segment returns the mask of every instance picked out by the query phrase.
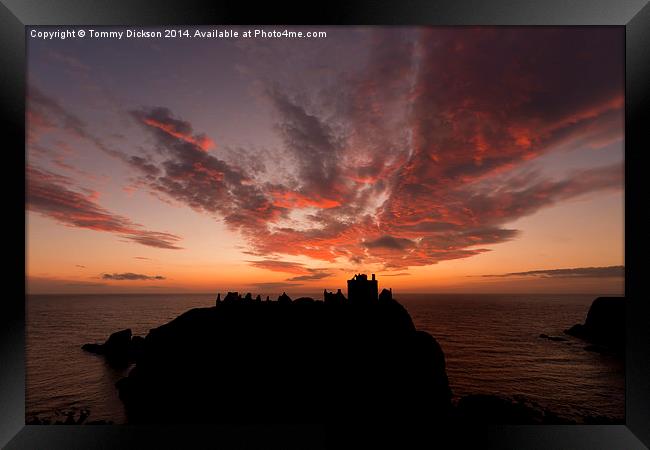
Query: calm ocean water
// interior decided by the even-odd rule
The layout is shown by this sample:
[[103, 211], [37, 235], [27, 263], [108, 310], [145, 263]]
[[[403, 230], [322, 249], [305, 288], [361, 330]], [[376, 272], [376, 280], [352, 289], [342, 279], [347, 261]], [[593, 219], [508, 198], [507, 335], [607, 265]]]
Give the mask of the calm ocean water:
[[[583, 322], [594, 296], [566, 295], [478, 295], [396, 294], [396, 298], [407, 308], [417, 327], [430, 333], [439, 341], [445, 353], [450, 384], [455, 397], [476, 393], [524, 396], [564, 417], [576, 419], [587, 416], [601, 415], [622, 420], [624, 416], [624, 364], [613, 358], [584, 350], [585, 343], [573, 337], [563, 343], [540, 339], [538, 334], [561, 335], [563, 330], [576, 323]], [[82, 351], [80, 345], [90, 342], [103, 342], [111, 333], [129, 327], [137, 335], [146, 335], [149, 329], [162, 325], [190, 308], [213, 306], [215, 295], [32, 295], [27, 299], [26, 342], [26, 416], [53, 417], [56, 410], [87, 408], [92, 412], [88, 420], [106, 420], [124, 424], [125, 415], [114, 384], [129, 371], [110, 368], [102, 358]]]

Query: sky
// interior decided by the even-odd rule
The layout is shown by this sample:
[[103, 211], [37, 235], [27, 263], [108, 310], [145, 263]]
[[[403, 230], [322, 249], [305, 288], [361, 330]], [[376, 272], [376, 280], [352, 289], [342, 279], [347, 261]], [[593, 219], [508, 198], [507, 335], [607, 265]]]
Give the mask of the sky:
[[123, 39], [93, 38], [41, 39], [28, 37], [26, 243], [26, 277], [28, 293], [147, 293], [247, 291], [264, 294], [311, 292], [341, 288], [354, 273], [376, 273], [381, 287], [392, 287], [395, 292], [540, 293], [624, 294], [624, 36], [622, 27], [406, 27], [322, 27], [326, 38], [167, 38]]

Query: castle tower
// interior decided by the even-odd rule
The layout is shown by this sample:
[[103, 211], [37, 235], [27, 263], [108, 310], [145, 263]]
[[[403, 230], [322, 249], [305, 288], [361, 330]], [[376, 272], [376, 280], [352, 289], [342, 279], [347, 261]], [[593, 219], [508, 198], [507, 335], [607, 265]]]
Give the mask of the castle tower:
[[351, 302], [358, 303], [369, 303], [377, 301], [378, 297], [378, 283], [373, 273], [370, 281], [366, 274], [356, 274], [353, 278], [347, 281], [348, 289], [348, 298]]

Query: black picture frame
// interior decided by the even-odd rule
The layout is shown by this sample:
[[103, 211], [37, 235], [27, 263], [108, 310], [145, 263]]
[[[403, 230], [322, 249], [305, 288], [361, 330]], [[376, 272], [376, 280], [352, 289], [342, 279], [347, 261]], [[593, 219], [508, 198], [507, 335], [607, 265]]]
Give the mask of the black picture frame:
[[421, 25], [608, 25], [625, 27], [626, 42], [625, 169], [625, 250], [627, 313], [626, 380], [626, 425], [500, 426], [438, 430], [424, 426], [390, 427], [380, 424], [346, 426], [318, 425], [240, 425], [141, 427], [127, 425], [67, 426], [25, 426], [25, 384], [24, 355], [25, 305], [24, 301], [25, 247], [16, 246], [16, 254], [7, 258], [7, 273], [0, 317], [0, 445], [7, 449], [140, 448], [252, 448], [312, 448], [367, 445], [373, 440], [399, 439], [400, 449], [417, 439], [425, 438], [437, 448], [457, 448], [466, 444], [481, 448], [503, 448], [640, 449], [650, 446], [650, 344], [648, 302], [641, 288], [644, 277], [643, 250], [647, 239], [642, 231], [645, 199], [642, 190], [643, 154], [650, 148], [647, 129], [650, 91], [650, 6], [646, 0], [549, 0], [542, 2], [531, 0], [449, 0], [432, 2], [427, 0], [377, 1], [334, 1], [280, 6], [272, 1], [257, 6], [244, 2], [224, 1], [64, 0], [44, 2], [36, 0], [0, 0], [0, 88], [5, 142], [3, 156], [10, 161], [4, 166], [5, 222], [9, 227], [6, 239], [12, 242], [25, 235], [24, 196], [20, 195], [20, 181], [24, 187], [25, 101], [25, 25], [282, 24]]

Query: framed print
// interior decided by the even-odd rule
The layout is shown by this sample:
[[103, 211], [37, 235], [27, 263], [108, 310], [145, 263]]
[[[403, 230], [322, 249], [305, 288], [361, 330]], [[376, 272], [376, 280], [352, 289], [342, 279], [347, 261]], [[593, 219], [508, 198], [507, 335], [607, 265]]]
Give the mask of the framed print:
[[407, 447], [423, 440], [439, 448], [646, 448], [650, 443], [647, 304], [642, 293], [642, 152], [646, 145], [649, 7], [644, 1], [555, 3], [509, 2], [345, 2], [285, 8], [201, 2], [51, 2], [2, 1], [3, 104], [7, 131], [25, 151], [8, 146], [7, 205], [25, 220], [11, 220], [25, 240], [7, 281], [16, 290], [6, 295], [3, 333], [0, 443], [7, 448], [279, 447], [314, 448], [381, 443]]

